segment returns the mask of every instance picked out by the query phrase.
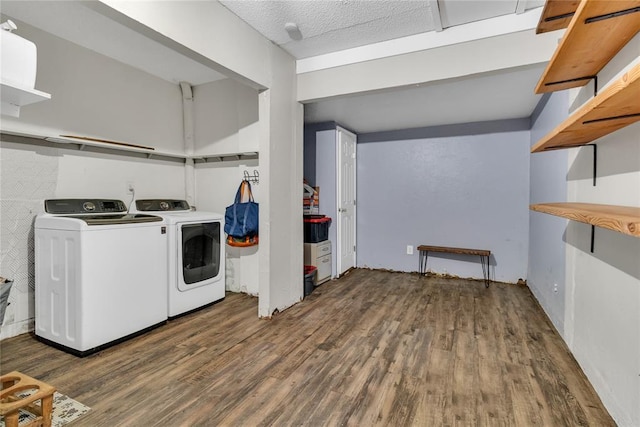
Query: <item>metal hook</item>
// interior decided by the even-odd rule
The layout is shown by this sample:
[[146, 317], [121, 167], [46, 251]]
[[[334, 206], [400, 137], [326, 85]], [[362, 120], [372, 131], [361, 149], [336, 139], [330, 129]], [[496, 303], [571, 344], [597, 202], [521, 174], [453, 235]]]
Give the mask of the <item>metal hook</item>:
[[258, 171], [254, 169], [252, 174], [251, 175], [247, 169], [243, 173], [243, 179], [253, 184], [258, 185], [259, 183], [259, 173]]

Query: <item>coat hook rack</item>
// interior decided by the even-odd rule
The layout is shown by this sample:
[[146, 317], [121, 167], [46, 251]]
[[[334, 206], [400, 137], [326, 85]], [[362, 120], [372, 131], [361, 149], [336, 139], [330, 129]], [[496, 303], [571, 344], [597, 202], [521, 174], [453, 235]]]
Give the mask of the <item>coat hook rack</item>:
[[251, 183], [257, 185], [259, 184], [259, 173], [258, 171], [254, 169], [251, 175], [248, 170], [245, 170], [243, 174], [243, 179], [250, 182]]

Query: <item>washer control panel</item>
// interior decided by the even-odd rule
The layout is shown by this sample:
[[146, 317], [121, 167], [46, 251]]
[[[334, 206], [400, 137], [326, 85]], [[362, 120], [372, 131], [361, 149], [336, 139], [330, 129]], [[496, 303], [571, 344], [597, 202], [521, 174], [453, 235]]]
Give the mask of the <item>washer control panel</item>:
[[189, 211], [191, 208], [186, 200], [160, 199], [146, 199], [144, 200], [138, 200], [135, 202], [137, 210], [141, 212], [151, 212], [174, 211]]
[[89, 214], [116, 213], [125, 213], [127, 210], [126, 206], [121, 200], [109, 199], [50, 199], [44, 201], [45, 207], [45, 212], [53, 214], [81, 214], [85, 213]]

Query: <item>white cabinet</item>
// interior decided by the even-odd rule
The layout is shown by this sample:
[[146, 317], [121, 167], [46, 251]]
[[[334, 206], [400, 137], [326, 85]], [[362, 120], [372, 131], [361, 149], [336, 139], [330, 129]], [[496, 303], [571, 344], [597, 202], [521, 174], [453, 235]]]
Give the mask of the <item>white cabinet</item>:
[[326, 240], [318, 243], [304, 243], [304, 264], [315, 266], [317, 269], [317, 285], [329, 280], [330, 280], [332, 272], [331, 245], [331, 240]]

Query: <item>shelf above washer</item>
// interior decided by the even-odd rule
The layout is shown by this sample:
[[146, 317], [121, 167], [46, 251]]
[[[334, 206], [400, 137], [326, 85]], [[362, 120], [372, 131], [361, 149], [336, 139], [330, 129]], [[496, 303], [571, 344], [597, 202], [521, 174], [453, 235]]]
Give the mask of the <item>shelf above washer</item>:
[[246, 160], [251, 159], [255, 159], [259, 158], [259, 152], [242, 152], [240, 153], [232, 153], [210, 154], [196, 154], [187, 156], [187, 158], [194, 160], [194, 162], [203, 163], [208, 163], [230, 161]]
[[1, 87], [2, 114], [14, 117], [19, 117], [20, 107], [51, 99], [51, 95], [47, 93], [34, 89], [20, 88], [3, 82], [0, 83]]
[[[149, 147], [130, 143], [114, 141], [85, 136], [67, 135], [50, 136], [35, 132], [2, 128], [0, 131], [3, 135], [8, 135], [20, 137], [20, 141], [13, 142], [42, 144], [51, 143], [64, 145], [58, 145], [59, 149], [65, 146], [83, 151], [87, 147], [91, 147], [108, 150], [125, 155], [143, 154], [148, 158], [167, 158], [184, 160], [191, 159], [195, 162], [202, 163], [232, 161], [255, 159], [259, 158], [259, 152], [249, 152], [188, 155], [183, 153], [158, 150], [153, 147]], [[3, 136], [2, 141], [7, 140]]]

